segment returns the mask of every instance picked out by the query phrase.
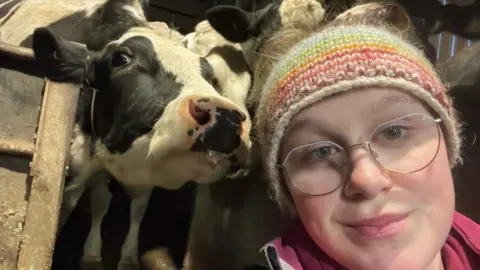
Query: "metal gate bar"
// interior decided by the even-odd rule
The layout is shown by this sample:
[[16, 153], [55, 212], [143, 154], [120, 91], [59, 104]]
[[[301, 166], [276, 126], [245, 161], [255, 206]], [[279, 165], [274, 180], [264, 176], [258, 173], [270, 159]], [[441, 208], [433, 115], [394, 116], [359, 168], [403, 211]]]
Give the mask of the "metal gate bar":
[[[69, 150], [79, 93], [79, 85], [55, 82], [46, 80], [35, 144], [23, 141], [5, 140], [0, 141], [0, 153], [32, 157], [30, 174], [33, 178], [31, 184], [26, 215], [25, 218], [17, 263], [17, 269], [27, 269], [44, 270], [51, 269], [52, 257], [56, 236], [59, 212], [61, 204], [66, 167], [68, 160]], [[31, 49], [11, 45], [0, 42], [0, 57], [7, 56], [22, 60], [32, 60], [34, 55]]]
[[33, 157], [35, 150], [35, 145], [32, 143], [23, 141], [9, 140], [0, 140], [0, 154], [6, 154], [22, 156], [29, 157], [29, 158]]
[[17, 269], [49, 269], [52, 261], [52, 253], [55, 241], [64, 183], [65, 169], [67, 164], [73, 124], [79, 93], [79, 87], [71, 84], [61, 83], [55, 83], [47, 80], [45, 89], [36, 142], [36, 150], [33, 156], [31, 171], [33, 178], [19, 254]]

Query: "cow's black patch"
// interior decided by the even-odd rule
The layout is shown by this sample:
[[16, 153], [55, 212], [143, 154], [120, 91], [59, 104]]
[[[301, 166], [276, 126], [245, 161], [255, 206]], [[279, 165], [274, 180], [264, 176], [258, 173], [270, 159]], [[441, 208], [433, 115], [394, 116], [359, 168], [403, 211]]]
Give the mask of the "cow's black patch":
[[251, 30], [255, 27], [252, 23], [254, 20], [254, 15], [239, 8], [235, 6], [225, 5], [219, 5], [207, 10], [206, 15], [207, 19], [214, 29], [224, 36], [228, 40], [232, 42], [243, 42], [249, 39]]
[[32, 47], [35, 54], [36, 62], [41, 66], [45, 76], [53, 80], [65, 81], [66, 80], [80, 83], [85, 74], [85, 65], [90, 53], [85, 46], [66, 40], [47, 28], [36, 28], [33, 34], [33, 42]]
[[217, 106], [216, 120], [214, 125], [206, 129], [204, 133], [199, 136], [191, 148], [192, 151], [200, 152], [204, 152], [208, 150], [216, 151], [216, 152], [228, 154], [239, 148], [241, 141], [239, 132], [241, 123], [245, 120], [245, 115], [235, 110], [230, 110], [218, 107]]
[[87, 47], [92, 50], [96, 51], [101, 50], [109, 41], [116, 40], [119, 38], [129, 29], [133, 27], [137, 27], [146, 26], [146, 22], [138, 20], [131, 12], [122, 7], [131, 5], [130, 1], [125, 0], [115, 1], [106, 1], [101, 8], [97, 9], [96, 19], [100, 23], [95, 23], [96, 27], [87, 32]]
[[225, 61], [229, 67], [234, 73], [238, 74], [244, 72], [246, 63], [243, 61], [238, 61], [238, 59], [244, 59], [244, 56], [241, 50], [229, 45], [226, 45], [222, 46], [218, 46], [211, 49], [207, 55], [208, 56], [214, 54], [221, 56]]
[[241, 169], [241, 165], [239, 163], [238, 157], [235, 155], [233, 155], [228, 158], [228, 159], [231, 165], [229, 166], [227, 174], [228, 173], [234, 173], [240, 170]]
[[178, 95], [183, 85], [177, 82], [175, 75], [165, 70], [160, 64], [154, 50], [153, 45], [150, 40], [144, 37], [132, 37], [121, 44], [108, 46], [101, 52], [93, 56], [87, 76], [91, 82], [90, 86], [100, 90], [95, 101], [94, 123], [96, 132], [111, 153], [122, 153], [128, 150], [135, 139], [151, 130], [153, 126], [163, 113], [164, 107]]
[[232, 42], [241, 43], [253, 38], [257, 38], [267, 32], [270, 34], [271, 31], [267, 28], [274, 26], [278, 27], [280, 24], [280, 16], [278, 11], [281, 3], [281, 1], [275, 1], [275, 2], [267, 5], [263, 8], [253, 13], [245, 11], [236, 6], [226, 5], [219, 5], [207, 10], [206, 17], [212, 27], [226, 39]]
[[[122, 0], [109, 0], [99, 7], [91, 17], [86, 19], [86, 11], [81, 11], [77, 12], [51, 23], [47, 27], [56, 33], [60, 33], [61, 36], [67, 40], [86, 44], [88, 49], [95, 51], [99, 51], [109, 42], [117, 39], [132, 27], [137, 27], [146, 26], [145, 21], [137, 19], [131, 12], [123, 7], [131, 5], [130, 1]], [[32, 41], [32, 34], [21, 42], [20, 46], [31, 47]], [[73, 24], [75, 27], [75, 31], [71, 31]]]
[[236, 157], [235, 155], [230, 157], [229, 158], [228, 160], [232, 163], [237, 163], [238, 161], [237, 155]]
[[213, 86], [215, 86], [214, 82], [216, 81], [216, 76], [215, 78], [214, 72], [212, 67], [209, 63], [205, 58], [201, 57], [200, 60], [201, 76], [209, 83]]
[[[86, 134], [95, 135], [104, 143], [111, 153], [122, 153], [128, 150], [135, 139], [151, 130], [156, 121], [160, 118], [166, 105], [178, 95], [183, 85], [176, 81], [176, 76], [164, 69], [159, 62], [151, 41], [144, 37], [133, 37], [120, 44], [111, 44], [99, 52], [95, 53], [64, 39], [45, 28], [35, 29], [33, 47], [38, 60], [49, 65], [45, 67], [48, 72], [47, 77], [53, 77], [78, 81], [82, 78], [85, 86], [81, 89], [77, 115], [77, 122]], [[94, 105], [93, 112], [93, 122], [91, 116], [92, 103]], [[93, 100], [93, 92], [97, 92]], [[85, 56], [90, 55], [89, 61]]]

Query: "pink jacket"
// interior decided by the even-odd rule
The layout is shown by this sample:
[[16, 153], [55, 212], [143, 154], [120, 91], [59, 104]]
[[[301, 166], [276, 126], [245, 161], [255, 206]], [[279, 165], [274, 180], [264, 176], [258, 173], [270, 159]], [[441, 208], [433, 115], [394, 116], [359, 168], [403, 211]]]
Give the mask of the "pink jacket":
[[[271, 270], [330, 270], [347, 269], [330, 258], [314, 244], [300, 222], [290, 228], [284, 236], [275, 239], [263, 247], [261, 251], [265, 256], [269, 265]], [[480, 225], [471, 220], [459, 213], [455, 212], [451, 231], [441, 252], [445, 270], [476, 270], [480, 269]]]

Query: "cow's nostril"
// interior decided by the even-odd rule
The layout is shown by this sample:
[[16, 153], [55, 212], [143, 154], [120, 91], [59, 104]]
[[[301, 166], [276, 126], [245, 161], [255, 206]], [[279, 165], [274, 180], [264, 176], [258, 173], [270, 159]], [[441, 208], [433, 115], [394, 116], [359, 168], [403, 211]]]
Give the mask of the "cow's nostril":
[[199, 125], [203, 125], [207, 124], [210, 120], [211, 117], [210, 114], [209, 110], [206, 110], [201, 108], [192, 101], [190, 101], [189, 112], [192, 117]]

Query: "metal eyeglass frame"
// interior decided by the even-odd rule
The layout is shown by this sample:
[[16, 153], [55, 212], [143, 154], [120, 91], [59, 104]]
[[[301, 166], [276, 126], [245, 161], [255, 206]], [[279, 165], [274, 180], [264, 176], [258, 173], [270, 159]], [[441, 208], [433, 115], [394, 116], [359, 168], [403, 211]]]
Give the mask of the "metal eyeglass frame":
[[[285, 170], [285, 173], [296, 189], [305, 194], [315, 196], [321, 196], [329, 194], [335, 191], [344, 184], [346, 178], [348, 173], [345, 174], [342, 180], [339, 185], [332, 190], [328, 192], [319, 194], [306, 192], [298, 187], [288, 174], [285, 168], [285, 164], [290, 156], [295, 150], [312, 145], [324, 142], [328, 142], [338, 147], [348, 156], [347, 150], [361, 146], [366, 146], [369, 153], [377, 165], [386, 170], [393, 173], [400, 174], [409, 174], [417, 172], [427, 167], [434, 161], [438, 154], [440, 147], [441, 139], [440, 141], [441, 133], [441, 129], [440, 124], [443, 120], [440, 118], [433, 118], [429, 116], [425, 115], [421, 113], [413, 113], [398, 117], [378, 125], [369, 136], [369, 140], [364, 142], [352, 145], [344, 148], [336, 143], [331, 141], [321, 141], [310, 143], [300, 146], [296, 147], [289, 152], [282, 163], [276, 165], [277, 168]], [[427, 118], [431, 120], [435, 123], [437, 127], [438, 137], [439, 138], [436, 152], [432, 159], [424, 166], [416, 170], [409, 172], [397, 172], [389, 169], [382, 165], [377, 159], [374, 154], [374, 151], [371, 147], [371, 141], [373, 136], [379, 127], [394, 121], [415, 115], [419, 115]], [[348, 157], [346, 161], [348, 167], [352, 167]]]

